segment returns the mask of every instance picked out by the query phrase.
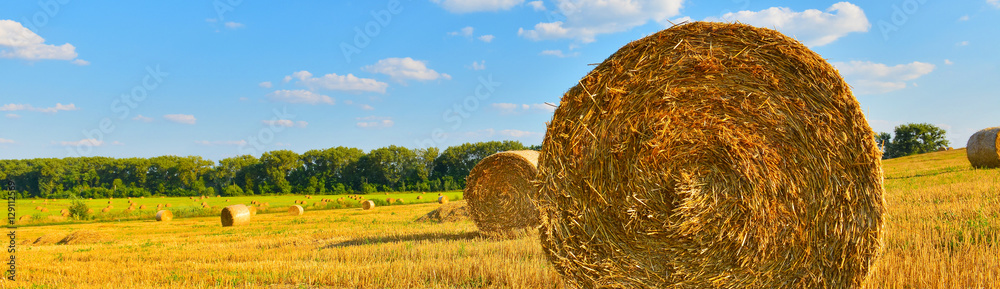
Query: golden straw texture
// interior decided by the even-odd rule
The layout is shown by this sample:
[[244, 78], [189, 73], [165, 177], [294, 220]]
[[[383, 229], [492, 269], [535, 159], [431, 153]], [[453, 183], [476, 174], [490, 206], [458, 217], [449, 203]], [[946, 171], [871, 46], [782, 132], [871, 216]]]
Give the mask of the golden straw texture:
[[161, 210], [156, 213], [155, 217], [156, 221], [161, 221], [165, 222], [170, 221], [173, 219], [173, 214], [168, 210]]
[[302, 206], [298, 205], [294, 205], [288, 208], [289, 215], [295, 216], [299, 216], [304, 214], [304, 209]]
[[362, 205], [362, 209], [365, 210], [369, 210], [375, 208], [376, 205], [375, 205], [374, 201], [370, 200], [366, 200], [361, 203]]
[[837, 71], [821, 57], [794, 39], [772, 30], [737, 24], [697, 22], [675, 26], [626, 45], [595, 68], [564, 95], [547, 130], [539, 160], [539, 209], [542, 215], [541, 242], [550, 261], [571, 287], [726, 288], [850, 288], [862, 285], [880, 250], [884, 208], [881, 154], [856, 99]]
[[231, 226], [236, 226], [248, 224], [250, 221], [251, 215], [249, 209], [245, 205], [241, 204], [237, 204], [235, 205], [231, 205], [224, 208], [221, 213], [221, 218], [222, 226], [226, 227]]
[[995, 168], [1000, 167], [1000, 138], [998, 138], [998, 132], [1000, 132], [1000, 127], [991, 127], [979, 131], [971, 136], [967, 143], [967, 158], [972, 166], [978, 168]]
[[518, 229], [533, 228], [539, 226], [539, 214], [534, 202], [538, 193], [532, 182], [536, 178], [537, 168], [538, 152], [531, 150], [502, 152], [494, 154], [485, 158], [474, 167], [466, 179], [466, 186], [463, 196], [467, 201], [471, 217], [481, 232], [487, 235], [507, 235]]

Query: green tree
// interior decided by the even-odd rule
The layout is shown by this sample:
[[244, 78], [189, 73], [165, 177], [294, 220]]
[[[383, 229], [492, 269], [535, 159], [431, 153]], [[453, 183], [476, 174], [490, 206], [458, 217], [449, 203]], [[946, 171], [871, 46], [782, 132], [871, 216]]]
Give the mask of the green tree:
[[76, 198], [74, 195], [72, 203], [68, 210], [69, 210], [70, 216], [79, 220], [85, 220], [89, 218], [89, 208], [82, 199]]
[[[945, 138], [946, 132], [945, 130], [930, 124], [924, 123], [911, 123], [903, 125], [897, 126], [894, 131], [895, 136], [892, 141], [885, 145], [885, 151], [884, 158], [893, 158], [936, 151], [940, 148], [946, 147], [950, 144]], [[878, 139], [883, 140], [887, 135], [880, 134]]]

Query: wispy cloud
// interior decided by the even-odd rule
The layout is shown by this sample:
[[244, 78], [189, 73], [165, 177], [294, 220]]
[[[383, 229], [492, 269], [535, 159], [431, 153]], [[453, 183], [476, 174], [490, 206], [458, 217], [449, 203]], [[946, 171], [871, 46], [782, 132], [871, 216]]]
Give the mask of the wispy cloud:
[[308, 126], [308, 122], [304, 121], [295, 121], [284, 119], [278, 120], [266, 120], [262, 121], [263, 124], [271, 126], [292, 127], [292, 126], [303, 128]]
[[391, 117], [367, 116], [369, 117], [360, 117], [355, 119], [359, 121], [355, 125], [361, 128], [386, 128], [391, 127], [395, 124]]
[[80, 110], [73, 104], [64, 105], [58, 102], [54, 107], [41, 108], [37, 108], [29, 104], [8, 104], [0, 106], [0, 111], [29, 111], [49, 113], [55, 113], [61, 111], [69, 111]]
[[380, 60], [375, 64], [363, 67], [362, 69], [369, 72], [384, 74], [397, 81], [403, 83], [408, 80], [426, 81], [440, 79], [451, 79], [450, 75], [444, 73], [440, 73], [427, 67], [426, 61], [415, 60], [409, 57], [403, 58], [388, 58]]
[[226, 28], [233, 29], [237, 29], [245, 27], [244, 24], [236, 22], [227, 22], [224, 24]]
[[542, 103], [534, 104], [525, 104], [503, 103], [492, 103], [491, 107], [498, 110], [503, 114], [515, 114], [529, 112], [546, 112], [550, 113], [555, 111], [555, 107], [547, 104]]
[[544, 134], [545, 133], [538, 132], [534, 132], [518, 130], [509, 129], [505, 129], [505, 130], [498, 131], [500, 135], [505, 136], [516, 138], [528, 137], [543, 136]]
[[328, 74], [321, 77], [313, 77], [312, 73], [303, 70], [296, 72], [291, 75], [285, 77], [283, 81], [286, 83], [296, 79], [298, 84], [305, 86], [311, 90], [317, 90], [321, 89], [328, 90], [354, 92], [370, 92], [385, 93], [388, 84], [374, 79], [356, 77], [352, 74], [342, 75], [338, 75], [334, 73]]
[[82, 139], [78, 141], [62, 141], [56, 143], [62, 146], [91, 146], [96, 147], [105, 145], [104, 141], [91, 138], [86, 139]]
[[830, 43], [850, 33], [859, 32], [867, 32], [871, 26], [863, 10], [856, 5], [846, 2], [840, 2], [832, 5], [824, 11], [813, 9], [797, 12], [785, 7], [773, 7], [759, 11], [741, 11], [733, 13], [726, 13], [719, 18], [713, 17], [706, 18], [706, 21], [718, 21], [731, 22], [736, 21], [760, 27], [774, 28], [789, 36], [795, 37], [808, 46], [822, 46]]
[[136, 116], [131, 119], [134, 120], [144, 122], [152, 122], [153, 120], [153, 118], [144, 116], [140, 114]]
[[[78, 56], [73, 45], [67, 43], [59, 46], [46, 44], [44, 39], [24, 26], [20, 23], [12, 20], [0, 20], [0, 57], [5, 58], [13, 58], [29, 60], [44, 60], [48, 59], [57, 60], [73, 60]], [[90, 63], [82, 60], [81, 60], [73, 63], [79, 65], [85, 65]]]
[[8, 119], [19, 119], [21, 116], [17, 114], [10, 113], [5, 115]]
[[485, 64], [485, 60], [481, 60], [483, 61], [476, 62], [474, 61], [471, 66], [469, 66], [470, 69], [478, 71], [479, 70], [483, 70], [486, 68]]
[[[668, 18], [678, 14], [682, 6], [683, 0], [640, 1], [624, 0], [554, 0], [554, 4], [560, 15], [564, 15], [566, 20], [536, 23], [531, 29], [518, 28], [518, 36], [535, 41], [565, 39], [574, 39], [583, 43], [595, 42], [597, 35], [624, 32], [652, 21], [665, 23]], [[530, 4], [536, 10], [544, 8], [542, 4]]]
[[14, 141], [9, 139], [1, 138], [0, 139], [0, 144], [13, 144], [16, 142]]
[[431, 0], [431, 2], [439, 5], [446, 10], [450, 12], [459, 14], [464, 13], [497, 11], [508, 10], [515, 6], [524, 2], [524, 0]]
[[470, 26], [468, 26], [463, 28], [458, 31], [448, 32], [448, 35], [453, 36], [461, 36], [470, 37], [472, 36], [474, 32], [474, 28]]
[[539, 54], [542, 55], [555, 56], [561, 58], [575, 56], [579, 55], [579, 53], [575, 52], [571, 54], [564, 54], [562, 50], [544, 50]]
[[309, 104], [313, 105], [322, 104], [334, 105], [335, 103], [334, 99], [328, 96], [316, 93], [306, 90], [278, 90], [268, 94], [268, 98], [272, 101], [301, 104]]
[[915, 80], [922, 76], [930, 73], [935, 69], [935, 65], [916, 61], [908, 64], [901, 64], [893, 66], [889, 66], [885, 64], [868, 61], [852, 61], [850, 62], [836, 62], [832, 63], [854, 88], [855, 94], [880, 94], [902, 89], [907, 87], [907, 81]]
[[479, 40], [487, 43], [493, 42], [491, 41], [496, 37], [493, 35], [486, 34], [488, 35], [483, 35], [478, 37]]
[[185, 124], [192, 125], [196, 124], [196, 119], [193, 115], [177, 114], [168, 114], [163, 117], [169, 121], [181, 124]]
[[264, 88], [272, 88], [273, 85], [272, 82], [268, 81], [265, 81], [260, 83], [259, 82], [258, 86]]

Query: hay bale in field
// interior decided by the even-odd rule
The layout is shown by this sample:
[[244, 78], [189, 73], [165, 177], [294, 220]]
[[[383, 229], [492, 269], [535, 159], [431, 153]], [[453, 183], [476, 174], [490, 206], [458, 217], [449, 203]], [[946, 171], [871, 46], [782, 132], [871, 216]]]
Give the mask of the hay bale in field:
[[468, 220], [470, 215], [466, 201], [458, 201], [443, 205], [425, 215], [420, 217], [415, 221], [422, 222], [452, 222]]
[[173, 215], [171, 211], [167, 210], [161, 210], [156, 213], [155, 218], [156, 221], [167, 222], [172, 220], [173, 219]]
[[92, 208], [88, 208], [87, 213], [89, 214], [94, 213], [94, 209]]
[[172, 207], [172, 204], [168, 203], [167, 203], [163, 206], [166, 208]]
[[998, 138], [998, 132], [1000, 132], [1000, 127], [991, 127], [979, 131], [971, 136], [967, 143], [967, 157], [971, 165], [976, 168], [996, 168], [1000, 167], [1000, 138]]
[[64, 209], [60, 210], [60, 215], [64, 217], [68, 217], [70, 214], [69, 210], [67, 209]]
[[441, 196], [439, 196], [438, 201], [439, 204], [447, 204], [449, 201], [448, 197], [443, 195]]
[[104, 213], [110, 212], [111, 210], [111, 208], [103, 208], [101, 212]]
[[253, 206], [248, 206], [248, 208], [250, 212], [251, 216], [255, 216], [257, 213], [258, 212], [257, 207]]
[[401, 197], [400, 199], [396, 199], [395, 202], [395, 204], [405, 204], [404, 200]]
[[29, 215], [22, 215], [18, 220], [18, 221], [24, 223], [22, 222], [27, 222], [31, 220], [31, 216]]
[[295, 216], [299, 216], [304, 214], [304, 209], [302, 206], [298, 205], [292, 205], [294, 206], [290, 206], [288, 210], [289, 215]]
[[546, 131], [539, 160], [539, 208], [542, 218], [540, 240], [548, 258], [570, 287], [733, 288], [848, 288], [861, 286], [880, 253], [884, 207], [881, 156], [860, 106], [835, 68], [802, 44], [773, 30], [738, 24], [694, 22], [675, 26], [631, 43], [617, 51], [566, 92]]
[[41, 211], [40, 210], [44, 208], [41, 206], [37, 206], [33, 209]]
[[204, 206], [208, 206], [208, 203], [206, 202], [202, 202], [201, 205]]
[[374, 201], [370, 200], [366, 200], [361, 203], [363, 211], [364, 210], [370, 210], [374, 208], [375, 208], [376, 205], [375, 205]]
[[528, 228], [536, 228], [540, 223], [539, 214], [534, 202], [537, 197], [537, 190], [532, 183], [538, 173], [537, 168], [538, 152], [532, 150], [500, 152], [487, 157], [475, 165], [466, 179], [466, 187], [463, 195], [468, 203], [470, 215], [480, 231], [488, 235], [506, 235], [516, 230]]
[[251, 216], [249, 208], [242, 204], [234, 204], [236, 205], [231, 205], [224, 208], [221, 213], [221, 222], [223, 227], [244, 225], [249, 223]]
[[74, 232], [68, 235], [55, 244], [62, 245], [84, 244], [91, 243], [99, 243], [111, 239], [111, 238], [102, 233], [91, 231], [83, 230]]
[[43, 207], [43, 208], [40, 209], [40, 212], [47, 212], [50, 210], [48, 209]]
[[31, 243], [29, 244], [36, 245], [49, 245], [54, 244], [58, 242], [64, 238], [65, 236], [62, 235], [58, 233], [50, 233], [52, 234], [47, 234], [39, 237], [37, 238]]
[[395, 203], [396, 199], [394, 198], [387, 198], [386, 201], [388, 204], [392, 204]]
[[141, 210], [142, 210], [146, 208], [146, 207], [145, 205], [141, 205], [137, 208]]
[[225, 202], [229, 202], [229, 199], [226, 199]]
[[417, 196], [416, 199], [419, 200], [423, 198], [423, 196]]
[[110, 200], [106, 203], [110, 205], [111, 203], [112, 205], [112, 201]]

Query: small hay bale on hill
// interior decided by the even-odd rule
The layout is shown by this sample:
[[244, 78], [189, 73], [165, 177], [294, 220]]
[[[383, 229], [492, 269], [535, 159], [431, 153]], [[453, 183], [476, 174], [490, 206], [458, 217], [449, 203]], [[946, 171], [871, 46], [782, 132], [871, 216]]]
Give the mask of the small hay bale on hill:
[[235, 205], [231, 205], [224, 208], [221, 213], [221, 222], [224, 227], [244, 225], [249, 224], [251, 216], [249, 209], [245, 205], [241, 204], [237, 204]]
[[539, 232], [543, 250], [569, 287], [670, 288], [859, 288], [873, 267], [881, 249], [884, 207], [881, 156], [860, 106], [836, 68], [801, 43], [774, 30], [739, 24], [696, 22], [672, 27], [623, 46], [565, 93], [546, 131], [539, 160], [539, 206], [543, 225]]
[[288, 210], [289, 215], [294, 216], [300, 216], [304, 214], [304, 209], [302, 206], [298, 205], [292, 205], [294, 206], [290, 206]]
[[537, 198], [537, 191], [532, 182], [538, 173], [537, 168], [538, 152], [532, 150], [500, 152], [487, 157], [475, 165], [466, 179], [466, 186], [463, 197], [467, 200], [471, 217], [481, 232], [490, 235], [506, 235], [520, 229], [535, 228], [540, 224], [539, 213], [534, 203]]
[[439, 204], [447, 204], [449, 201], [448, 197], [441, 195], [443, 196], [439, 196], [438, 201]]
[[173, 215], [171, 211], [167, 210], [161, 210], [156, 213], [155, 218], [156, 221], [167, 222], [172, 220], [173, 219]]
[[375, 205], [374, 201], [370, 200], [366, 200], [361, 203], [362, 205], [362, 209], [365, 210], [370, 210], [374, 208], [375, 208], [376, 205]]
[[979, 131], [971, 136], [967, 143], [967, 157], [971, 165], [976, 168], [996, 168], [1000, 167], [1000, 138], [998, 138], [998, 132], [1000, 132], [1000, 127], [991, 127]]

